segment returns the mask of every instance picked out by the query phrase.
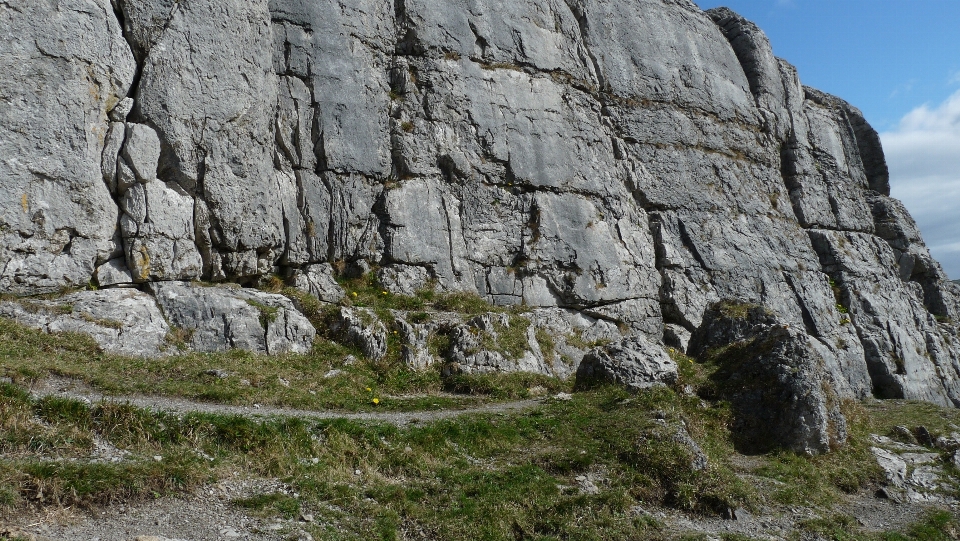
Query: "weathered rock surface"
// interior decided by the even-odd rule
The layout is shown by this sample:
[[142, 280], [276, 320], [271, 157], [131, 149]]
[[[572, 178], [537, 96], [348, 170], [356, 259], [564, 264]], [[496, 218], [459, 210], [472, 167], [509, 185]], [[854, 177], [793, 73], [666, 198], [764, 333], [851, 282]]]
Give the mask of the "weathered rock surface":
[[[763, 305], [821, 351], [840, 397], [899, 396], [950, 404], [960, 399], [960, 287], [947, 281], [902, 205], [889, 197], [889, 176], [879, 138], [856, 107], [803, 85], [794, 67], [776, 57], [762, 30], [726, 8], [703, 12], [690, 0], [479, 0], [470, 2], [341, 0], [72, 0], [54, 5], [13, 0], [0, 3], [0, 32], [19, 38], [0, 43], [0, 95], [11, 105], [0, 112], [0, 292], [31, 295], [94, 282], [104, 287], [195, 279], [250, 284], [276, 273], [329, 303], [341, 300], [329, 267], [375, 270], [388, 291], [410, 295], [426, 286], [477, 293], [498, 305], [524, 305], [619, 326], [604, 341], [637, 335], [680, 348], [701, 325], [708, 306], [723, 298]], [[532, 323], [526, 357], [476, 357], [465, 333], [458, 340], [464, 369], [532, 370], [561, 375], [573, 372], [585, 348], [559, 336], [554, 355], [541, 349]], [[403, 329], [411, 343], [422, 343], [424, 330]], [[411, 365], [424, 366], [429, 358], [412, 352]], [[245, 348], [264, 340], [237, 337]]]
[[331, 264], [319, 264], [309, 266], [297, 271], [292, 280], [294, 287], [316, 297], [320, 300], [329, 303], [336, 303], [343, 299], [346, 295], [342, 287], [336, 282]]
[[0, 190], [0, 291], [29, 294], [54, 291], [67, 286], [85, 286], [90, 280], [97, 264], [109, 260], [119, 247], [113, 241], [119, 211], [102, 176], [101, 158], [110, 124], [107, 113], [131, 91], [136, 65], [114, 12], [104, 0], [79, 0], [52, 4], [27, 0], [16, 0], [0, 5], [0, 34], [12, 37], [0, 44], [0, 92], [5, 106], [0, 107]]
[[364, 308], [357, 308], [341, 307], [331, 322], [329, 328], [330, 332], [344, 342], [354, 345], [361, 350], [366, 357], [375, 360], [379, 360], [387, 354], [387, 328], [372, 311]]
[[794, 328], [762, 307], [721, 302], [710, 307], [704, 315], [704, 323], [691, 338], [690, 352], [718, 364], [719, 368], [713, 377], [714, 392], [732, 403], [735, 420], [732, 428], [739, 447], [746, 452], [764, 452], [780, 447], [803, 453], [818, 454], [846, 442], [846, 420], [840, 409], [841, 388], [844, 384], [842, 374], [835, 371], [836, 359], [830, 359], [830, 351], [801, 330]]
[[316, 331], [309, 321], [295, 308], [292, 302], [284, 296], [236, 287], [212, 287], [176, 282], [158, 282], [151, 285], [152, 292], [170, 324], [186, 332], [190, 348], [197, 351], [210, 352], [238, 349], [269, 354], [296, 353], [307, 353], [311, 348]]
[[634, 336], [592, 350], [584, 357], [576, 373], [578, 386], [585, 387], [596, 382], [618, 383], [632, 390], [641, 390], [657, 385], [670, 384], [676, 381], [678, 374], [677, 365], [661, 347], [651, 343], [641, 336]]
[[166, 340], [170, 329], [154, 299], [149, 295], [133, 289], [113, 289], [109, 290], [83, 291], [47, 301], [30, 299], [17, 302], [0, 302], [0, 315], [48, 332], [75, 332], [90, 335], [104, 351], [129, 356], [149, 357], [161, 355], [167, 348]]

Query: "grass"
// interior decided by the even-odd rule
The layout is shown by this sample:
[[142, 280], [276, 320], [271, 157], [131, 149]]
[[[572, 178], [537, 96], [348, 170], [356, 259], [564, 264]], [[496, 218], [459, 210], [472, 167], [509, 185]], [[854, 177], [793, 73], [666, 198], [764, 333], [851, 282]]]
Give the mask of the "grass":
[[[5, 385], [0, 403], [4, 426], [32, 421], [24, 430], [32, 433], [76, 431], [86, 441], [99, 440], [129, 452], [128, 460], [113, 465], [85, 461], [90, 445], [79, 442], [39, 455], [0, 458], [0, 485], [14, 489], [3, 497], [7, 506], [32, 504], [85, 506], [185, 491], [240, 470], [257, 476], [281, 478], [298, 496], [256, 493], [233, 502], [260, 515], [291, 517], [302, 511], [318, 515], [318, 523], [336, 527], [326, 532], [319, 525], [314, 533], [317, 538], [390, 539], [412, 524], [442, 539], [514, 539], [519, 531], [524, 537], [581, 539], [632, 539], [657, 529], [656, 523], [629, 512], [636, 504], [663, 504], [709, 513], [750, 502], [751, 494], [723, 462], [728, 447], [708, 447], [712, 465], [707, 472], [692, 471], [686, 451], [670, 440], [652, 441], [648, 438], [662, 416], [675, 421], [685, 416], [692, 404], [666, 388], [639, 396], [608, 388], [575, 396], [570, 402], [552, 401], [525, 414], [469, 416], [407, 427], [352, 422], [281, 419], [258, 421], [230, 415], [191, 414], [180, 417], [112, 404], [87, 405], [71, 400], [33, 400], [13, 385]], [[580, 492], [575, 477], [595, 473], [601, 490], [597, 495]], [[713, 431], [721, 425], [704, 422], [694, 430]], [[55, 460], [65, 456], [80, 457], [71, 461]]]
[[[239, 351], [213, 354], [185, 353], [154, 359], [129, 358], [103, 353], [89, 337], [73, 334], [49, 335], [0, 318], [0, 374], [26, 385], [54, 376], [78, 380], [111, 395], [136, 394], [164, 395], [235, 405], [257, 404], [308, 409], [336, 409], [348, 411], [434, 409], [468, 407], [484, 400], [480, 393], [464, 397], [436, 396], [446, 387], [438, 369], [420, 372], [409, 371], [398, 360], [379, 363], [365, 359], [354, 349], [326, 340], [319, 340], [309, 355], [283, 355], [271, 357]], [[379, 406], [371, 404], [367, 387], [375, 389], [381, 399]], [[227, 371], [228, 377], [222, 378], [206, 373], [211, 370]], [[509, 376], [503, 379], [505, 384], [520, 376]], [[336, 376], [326, 377], [332, 370], [340, 370]]]
[[[829, 513], [845, 496], [876, 484], [882, 478], [870, 451], [870, 434], [890, 434], [894, 426], [925, 427], [935, 436], [951, 433], [960, 422], [960, 412], [920, 403], [893, 401], [843, 404], [850, 434], [848, 445], [828, 455], [808, 457], [780, 451], [737, 461], [729, 405], [717, 398], [717, 363], [700, 363], [672, 350], [681, 374], [675, 388], [658, 388], [635, 394], [607, 386], [576, 394], [569, 401], [549, 400], [524, 413], [473, 415], [405, 426], [337, 420], [253, 419], [229, 415], [200, 414], [174, 415], [114, 403], [90, 404], [58, 397], [32, 398], [21, 387], [54, 375], [82, 381], [110, 394], [161, 394], [229, 404], [255, 404], [352, 411], [446, 409], [571, 391], [573, 382], [532, 374], [441, 375], [440, 370], [410, 371], [399, 361], [400, 343], [391, 332], [385, 360], [365, 360], [356, 350], [321, 336], [310, 354], [269, 357], [236, 351], [222, 354], [181, 354], [148, 361], [103, 354], [88, 336], [47, 335], [0, 318], [0, 374], [18, 384], [0, 384], [0, 511], [36, 506], [92, 506], [186, 492], [244, 471], [249, 477], [277, 479], [291, 488], [289, 493], [255, 493], [234, 500], [232, 504], [264, 517], [294, 517], [303, 511], [318, 518], [308, 528], [315, 539], [399, 539], [417, 531], [421, 537], [445, 539], [673, 539], [660, 522], [632, 509], [666, 507], [714, 517], [739, 507], [802, 506], [820, 510], [821, 519], [800, 524], [801, 531], [825, 539], [882, 541], [957, 540], [958, 522], [948, 514], [934, 512], [903, 532], [865, 534], [849, 516]], [[406, 312], [409, 322], [428, 322], [436, 311], [457, 311], [461, 321], [491, 312], [505, 315], [509, 325], [494, 324], [498, 339], [483, 344], [508, 356], [523, 355], [529, 328], [520, 308], [493, 307], [474, 294], [442, 294], [429, 287], [414, 296], [392, 295], [371, 275], [340, 282], [348, 293], [343, 305], [366, 308], [389, 323], [394, 309]], [[320, 330], [335, 307], [288, 289], [280, 281], [270, 286], [289, 295]], [[709, 459], [705, 470], [694, 468], [695, 452], [675, 436], [683, 427]], [[120, 462], [91, 460], [104, 444], [124, 452]], [[448, 349], [450, 337], [438, 332], [429, 343], [437, 354]], [[600, 489], [596, 494], [580, 491], [578, 476], [589, 476]], [[544, 352], [553, 348], [551, 335], [540, 332], [535, 337]], [[175, 331], [170, 342], [187, 342], [190, 336]], [[748, 538], [729, 534], [721, 539], [740, 541]], [[226, 371], [227, 377], [206, 374], [212, 370]]]
[[[377, 361], [366, 359], [355, 347], [338, 343], [338, 338], [324, 333], [338, 306], [326, 304], [307, 294], [286, 287], [278, 278], [267, 286], [291, 298], [321, 333], [310, 354], [269, 357], [240, 351], [211, 354], [183, 352], [191, 338], [189, 331], [174, 328], [168, 337], [170, 351], [182, 353], [157, 359], [130, 358], [102, 353], [90, 337], [76, 334], [48, 335], [0, 318], [0, 375], [28, 385], [53, 375], [82, 381], [107, 394], [157, 394], [236, 405], [267, 405], [309, 409], [372, 410], [413, 410], [467, 407], [492, 398], [522, 396], [521, 388], [527, 376], [507, 376], [485, 380], [483, 384], [443, 381], [439, 367], [421, 372], [407, 370], [401, 359], [402, 346], [398, 336], [388, 333], [388, 355]], [[437, 293], [431, 286], [412, 296], [390, 294], [371, 272], [358, 278], [340, 280], [347, 296], [342, 305], [366, 308], [389, 325], [394, 320], [393, 309], [410, 313], [412, 321], [426, 322], [435, 310], [459, 311], [464, 319], [480, 313], [508, 311], [494, 306], [475, 295], [456, 293]], [[509, 312], [511, 324], [493, 346], [511, 357], [519, 357], [525, 349], [527, 319], [518, 317], [515, 310]], [[437, 332], [429, 341], [438, 358], [449, 348], [449, 337]], [[277, 309], [250, 300], [260, 312], [263, 325], [277, 318]], [[468, 389], [465, 397], [440, 396], [443, 390]], [[207, 374], [214, 370], [227, 372], [226, 379]], [[368, 387], [380, 401], [373, 404]]]
[[[81, 381], [108, 395], [139, 394], [165, 395], [235, 405], [266, 405], [308, 409], [336, 409], [348, 411], [433, 409], [467, 407], [487, 400], [528, 395], [525, 374], [492, 378], [445, 380], [438, 366], [421, 372], [408, 370], [402, 360], [402, 347], [399, 336], [389, 332], [387, 357], [374, 361], [365, 358], [356, 348], [325, 332], [338, 306], [326, 304], [309, 295], [287, 287], [278, 278], [267, 285], [269, 289], [289, 296], [320, 332], [313, 349], [308, 355], [283, 355], [271, 357], [241, 351], [207, 354], [184, 351], [191, 339], [191, 332], [173, 328], [168, 337], [168, 353], [177, 353], [158, 359], [131, 358], [103, 353], [90, 337], [77, 334], [48, 335], [0, 318], [0, 375], [28, 385], [53, 375]], [[526, 352], [529, 320], [520, 316], [524, 309], [495, 307], [475, 294], [437, 292], [430, 286], [412, 296], [390, 294], [372, 273], [359, 277], [340, 281], [347, 294], [342, 305], [365, 308], [390, 326], [396, 311], [404, 311], [413, 323], [430, 321], [436, 311], [458, 312], [461, 322], [483, 313], [503, 313], [509, 318], [509, 325], [497, 325], [498, 340], [486, 340], [488, 347], [516, 360]], [[448, 330], [438, 328], [428, 340], [431, 351], [440, 359], [449, 349]], [[249, 303], [260, 311], [263, 325], [277, 318], [277, 309], [253, 301]], [[550, 336], [537, 336], [543, 349], [550, 349]], [[567, 383], [546, 385], [552, 390], [569, 390]], [[442, 392], [464, 390], [464, 396], [447, 396]], [[366, 389], [371, 387], [379, 402], [375, 405]], [[227, 372], [225, 379], [207, 373], [212, 371]]]
[[[18, 386], [0, 383], [0, 507], [10, 510], [29, 506], [92, 506], [186, 492], [244, 471], [250, 477], [279, 479], [290, 491], [254, 493], [235, 499], [232, 504], [260, 516], [294, 518], [301, 512], [313, 514], [317, 521], [307, 527], [315, 539], [396, 539], [413, 530], [441, 539], [674, 539], [657, 520], [631, 511], [635, 507], [668, 507], [695, 514], [722, 515], [730, 509], [779, 501], [777, 492], [742, 479], [728, 428], [730, 408], [663, 387], [635, 394], [607, 386], [573, 396], [570, 401], [550, 400], [524, 413], [475, 415], [405, 426], [337, 420], [270, 419], [255, 420], [233, 415], [193, 414], [179, 416], [112, 403], [92, 404], [59, 398], [33, 399]], [[843, 480], [833, 474], [843, 468], [858, 469], [851, 457], [836, 454], [814, 458], [773, 454], [755, 458], [765, 465], [751, 473], [806, 487], [804, 500], [788, 500], [830, 510], [837, 500], [819, 496], [842, 493]], [[901, 533], [865, 534], [848, 515], [834, 515], [800, 524], [800, 530], [826, 539], [884, 541], [955, 540], [958, 524], [950, 514], [934, 512]], [[867, 407], [856, 426], [874, 427], [916, 418], [916, 404], [904, 403], [876, 412]], [[669, 435], [683, 425], [709, 457], [707, 470], [694, 469], [691, 450]], [[94, 440], [127, 452], [118, 464], [89, 461]], [[686, 386], [705, 378], [704, 368], [688, 361], [683, 369]], [[578, 486], [578, 476], [591, 476], [600, 492], [584, 493]], [[548, 382], [529, 379], [523, 385]]]

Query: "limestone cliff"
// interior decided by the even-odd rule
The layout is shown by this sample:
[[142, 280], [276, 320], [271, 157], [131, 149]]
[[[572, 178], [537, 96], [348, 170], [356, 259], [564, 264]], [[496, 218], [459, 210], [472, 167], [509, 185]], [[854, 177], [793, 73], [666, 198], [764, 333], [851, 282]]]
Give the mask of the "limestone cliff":
[[[411, 292], [433, 280], [440, 289], [474, 292], [497, 304], [542, 308], [538, 326], [585, 326], [680, 346], [701, 326], [707, 306], [723, 298], [758, 304], [810, 338], [840, 397], [903, 397], [960, 405], [960, 286], [947, 280], [902, 204], [889, 197], [888, 174], [879, 138], [855, 107], [801, 84], [795, 69], [774, 55], [762, 31], [726, 8], [704, 12], [688, 0], [7, 0], [0, 3], [0, 60], [0, 292], [28, 295], [79, 286], [137, 286], [149, 292], [192, 290], [149, 283], [176, 281], [233, 282], [249, 286], [274, 273], [320, 295], [331, 264], [377, 270], [388, 289]], [[234, 292], [230, 302], [258, 302]], [[265, 323], [257, 342], [270, 342]], [[180, 309], [161, 305], [168, 319]]]

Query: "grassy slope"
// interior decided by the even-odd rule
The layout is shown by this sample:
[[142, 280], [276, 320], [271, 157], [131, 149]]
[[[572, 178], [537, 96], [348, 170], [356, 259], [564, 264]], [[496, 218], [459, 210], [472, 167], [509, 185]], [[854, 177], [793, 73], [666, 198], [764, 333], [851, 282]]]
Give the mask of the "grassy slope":
[[[827, 518], [800, 526], [827, 539], [955, 540], [959, 525], [950, 515], [932, 514], [912, 531], [879, 535], [862, 534], [853, 519], [829, 511], [845, 496], [882, 479], [869, 450], [869, 433], [889, 434], [894, 425], [925, 426], [934, 434], [950, 432], [960, 421], [960, 412], [905, 401], [846, 406], [852, 427], [850, 444], [827, 456], [811, 458], [781, 452], [755, 458], [753, 467], [742, 467], [731, 443], [728, 406], [677, 391], [708, 386], [711, 368], [677, 355], [682, 377], [675, 389], [660, 388], [633, 396], [611, 387], [576, 394], [571, 401], [551, 400], [525, 414], [469, 416], [406, 427], [344, 421], [252, 420], [234, 416], [199, 414], [176, 416], [114, 404], [88, 404], [60, 398], [32, 399], [18, 385], [0, 384], [0, 514], [31, 506], [96, 505], [190, 490], [238, 471], [285, 481], [300, 495], [262, 494], [235, 504], [266, 515], [291, 516], [302, 510], [318, 517], [312, 532], [317, 539], [395, 539], [407, 536], [440, 539], [651, 539], [669, 536], [657, 521], [633, 509], [663, 506], [706, 515], [722, 514], [732, 507], [810, 506]], [[322, 338], [311, 355], [267, 358], [243, 353], [211, 355], [188, 354], [150, 361], [103, 355], [90, 340], [79, 336], [47, 336], [0, 319], [0, 373], [23, 385], [52, 374], [80, 379], [104, 391], [158, 393], [236, 404], [254, 403], [347, 410], [445, 408], [530, 394], [530, 387], [541, 386], [552, 392], [569, 389], [571, 383], [528, 375], [443, 380], [437, 370], [414, 374], [400, 366], [395, 355], [380, 363], [363, 360], [343, 367], [343, 358], [357, 352]], [[471, 297], [390, 298], [368, 281], [346, 284], [350, 303], [385, 313], [388, 308], [457, 310], [468, 315], [491, 309]], [[695, 471], [692, 452], [669, 435], [683, 424], [710, 459], [706, 471]], [[90, 461], [91, 451], [106, 444], [131, 453], [119, 463]], [[577, 477], [588, 476], [600, 489], [597, 494], [582, 493]], [[446, 388], [474, 393], [464, 398], [439, 394]], [[212, 368], [231, 372], [225, 380], [204, 374]], [[325, 308], [316, 306], [306, 312], [321, 323]], [[338, 378], [322, 377], [333, 367], [344, 371]], [[398, 398], [411, 392], [423, 395], [413, 399]], [[754, 484], [755, 477], [775, 481]]]

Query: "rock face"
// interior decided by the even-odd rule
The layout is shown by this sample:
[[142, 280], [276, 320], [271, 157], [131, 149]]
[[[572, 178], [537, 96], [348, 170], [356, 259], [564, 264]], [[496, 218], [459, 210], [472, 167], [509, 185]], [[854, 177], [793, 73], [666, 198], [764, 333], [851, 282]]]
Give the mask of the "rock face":
[[780, 446], [801, 453], [815, 454], [825, 452], [846, 441], [846, 421], [839, 407], [844, 379], [843, 374], [836, 371], [836, 361], [831, 351], [801, 330], [793, 328], [777, 316], [758, 306], [720, 302], [710, 307], [704, 315], [704, 323], [692, 337], [690, 347], [693, 354], [718, 364], [720, 369], [712, 376], [715, 393], [731, 402], [735, 419], [732, 429], [738, 447], [745, 452], [765, 452]]
[[[889, 198], [889, 176], [878, 136], [858, 110], [839, 99], [803, 86], [794, 68], [775, 56], [763, 31], [726, 8], [702, 12], [691, 0], [476, 0], [471, 2], [344, 0], [73, 0], [54, 3], [8, 0], [0, 4], [0, 32], [19, 38], [0, 43], [0, 95], [12, 106], [0, 108], [0, 292], [28, 295], [94, 283], [162, 291], [165, 281], [255, 282], [272, 275], [295, 277], [297, 286], [330, 302], [341, 294], [328, 280], [330, 268], [375, 269], [389, 292], [411, 294], [426, 286], [476, 293], [499, 305], [571, 312], [619, 327], [614, 341], [636, 335], [682, 348], [712, 303], [725, 298], [762, 305], [821, 349], [841, 397], [887, 396], [960, 404], [960, 289], [947, 281], [901, 204]], [[553, 366], [533, 350], [528, 360], [463, 357], [465, 366], [571, 373], [580, 359]], [[413, 366], [428, 361], [411, 352]]]

